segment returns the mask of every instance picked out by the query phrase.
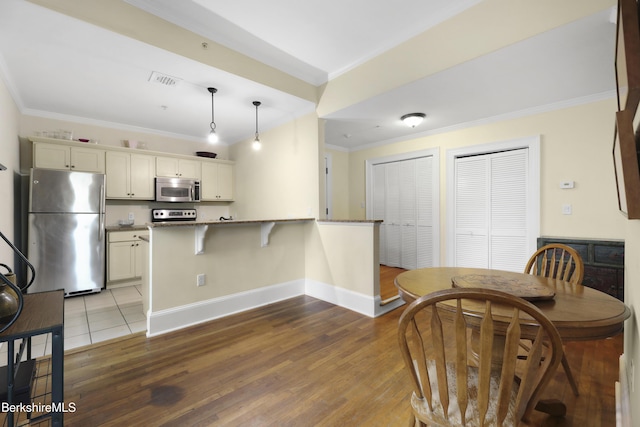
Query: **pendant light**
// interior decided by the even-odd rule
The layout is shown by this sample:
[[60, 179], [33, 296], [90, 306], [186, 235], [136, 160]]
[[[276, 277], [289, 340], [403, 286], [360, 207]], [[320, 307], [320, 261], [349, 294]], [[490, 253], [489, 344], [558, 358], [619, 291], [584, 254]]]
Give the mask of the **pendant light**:
[[210, 125], [211, 130], [208, 136], [208, 142], [214, 144], [218, 142], [219, 138], [215, 130], [216, 126], [214, 118], [214, 95], [217, 91], [217, 89], [209, 86], [208, 90], [211, 94], [212, 104], [212, 119]]
[[257, 151], [261, 149], [262, 144], [259, 138], [258, 123], [258, 108], [261, 104], [261, 102], [257, 101], [253, 101], [253, 105], [255, 106], [256, 110], [256, 125], [255, 138], [252, 145], [253, 149]]

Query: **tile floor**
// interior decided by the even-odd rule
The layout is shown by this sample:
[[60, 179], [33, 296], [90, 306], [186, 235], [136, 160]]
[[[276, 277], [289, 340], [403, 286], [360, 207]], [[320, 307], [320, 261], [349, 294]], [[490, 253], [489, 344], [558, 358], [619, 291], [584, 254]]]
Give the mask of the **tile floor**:
[[[139, 285], [108, 290], [104, 290], [100, 293], [83, 296], [77, 296], [65, 299], [64, 349], [67, 350], [146, 330], [146, 319], [143, 311], [141, 294]], [[51, 341], [50, 334], [33, 337], [32, 342], [32, 356], [36, 357], [51, 354]], [[3, 342], [0, 351], [0, 365], [6, 365], [7, 357], [7, 346]]]

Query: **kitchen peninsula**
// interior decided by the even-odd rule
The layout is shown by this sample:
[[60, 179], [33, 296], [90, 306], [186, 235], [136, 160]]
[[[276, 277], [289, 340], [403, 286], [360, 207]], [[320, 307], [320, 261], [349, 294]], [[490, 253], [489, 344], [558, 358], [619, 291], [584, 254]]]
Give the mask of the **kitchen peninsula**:
[[143, 276], [143, 302], [147, 320], [147, 335], [152, 336], [304, 294], [374, 317], [393, 309], [403, 303], [380, 305], [378, 244], [380, 221], [317, 221], [312, 218], [299, 218], [254, 220], [161, 222], [149, 223], [149, 239], [143, 243], [143, 252], [147, 258]]

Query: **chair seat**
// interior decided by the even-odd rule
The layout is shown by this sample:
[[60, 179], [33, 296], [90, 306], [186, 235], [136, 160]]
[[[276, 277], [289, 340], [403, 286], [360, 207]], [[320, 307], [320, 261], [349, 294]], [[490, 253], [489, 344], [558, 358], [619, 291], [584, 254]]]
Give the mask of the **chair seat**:
[[[462, 426], [463, 424], [457, 397], [457, 389], [455, 379], [455, 366], [451, 363], [447, 363], [447, 379], [449, 386], [449, 400], [448, 417], [445, 417], [440, 400], [437, 384], [432, 390], [434, 412], [430, 411], [427, 399], [418, 397], [414, 391], [411, 400], [411, 404], [416, 416], [428, 425], [445, 426]], [[478, 368], [469, 365], [468, 370], [469, 404], [465, 416], [467, 427], [479, 427], [478, 418], [477, 396], [478, 392]], [[514, 381], [507, 416], [503, 425], [508, 426], [516, 426], [516, 398], [518, 390], [518, 383]], [[489, 405], [484, 426], [494, 426], [498, 425], [495, 405]], [[491, 395], [497, 395], [499, 386], [499, 379], [496, 375], [492, 375], [490, 383]], [[434, 363], [428, 363], [428, 370], [430, 378], [435, 378], [436, 373]], [[495, 404], [495, 399], [490, 402]]]

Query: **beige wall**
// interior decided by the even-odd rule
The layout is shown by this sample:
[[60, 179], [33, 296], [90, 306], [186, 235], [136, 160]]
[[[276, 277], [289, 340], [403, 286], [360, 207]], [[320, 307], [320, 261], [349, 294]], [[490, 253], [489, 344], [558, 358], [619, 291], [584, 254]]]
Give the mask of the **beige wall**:
[[[174, 308], [253, 290], [268, 286], [304, 279], [304, 259], [305, 223], [288, 223], [276, 224], [271, 233], [268, 246], [261, 247], [261, 224], [229, 224], [209, 227], [204, 240], [204, 254], [195, 256], [195, 227], [188, 226], [170, 227], [161, 227], [152, 229], [151, 241], [152, 281], [151, 308], [153, 312]], [[196, 274], [206, 274], [206, 286], [196, 287]]]
[[[455, 148], [511, 140], [534, 135], [541, 135], [541, 235], [583, 238], [625, 239], [625, 219], [618, 211], [615, 180], [613, 169], [612, 153], [615, 100], [611, 99], [574, 107], [446, 133], [438, 134], [350, 153], [348, 170], [349, 200], [349, 216], [353, 219], [364, 219], [366, 215], [365, 209], [361, 207], [365, 199], [365, 161], [370, 159], [431, 148], [439, 148], [441, 164], [441, 235], [445, 237], [446, 217], [446, 150]], [[575, 188], [570, 190], [559, 189], [560, 181], [575, 180]], [[563, 215], [560, 210], [563, 203], [572, 203], [573, 215]], [[336, 188], [345, 184], [334, 182]], [[445, 254], [443, 245], [441, 255]]]
[[361, 294], [373, 297], [380, 294], [378, 252], [379, 246], [377, 238], [380, 232], [374, 229], [380, 226], [370, 223], [326, 223], [320, 222], [308, 228], [305, 258], [306, 258], [306, 279], [328, 284]]
[[251, 147], [252, 139], [230, 146], [230, 156], [236, 163], [236, 200], [230, 210], [235, 219], [280, 219], [318, 217], [320, 207], [318, 166], [319, 162], [318, 133], [318, 120], [316, 114], [310, 114], [278, 127], [261, 133], [262, 149], [256, 152]]
[[[14, 219], [14, 208], [15, 188], [19, 182], [19, 155], [18, 134], [19, 112], [4, 82], [2, 74], [0, 77], [0, 163], [8, 169], [0, 172], [0, 231], [12, 242], [19, 246], [15, 240], [14, 227], [20, 225]], [[6, 264], [15, 269], [12, 251], [4, 241], [0, 240], [0, 263]], [[6, 272], [3, 268], [2, 273]]]

